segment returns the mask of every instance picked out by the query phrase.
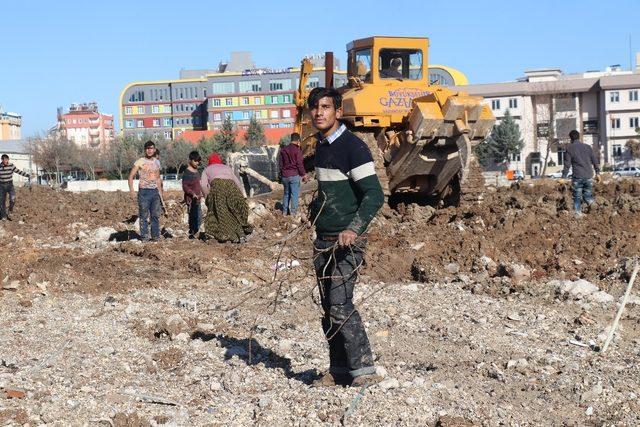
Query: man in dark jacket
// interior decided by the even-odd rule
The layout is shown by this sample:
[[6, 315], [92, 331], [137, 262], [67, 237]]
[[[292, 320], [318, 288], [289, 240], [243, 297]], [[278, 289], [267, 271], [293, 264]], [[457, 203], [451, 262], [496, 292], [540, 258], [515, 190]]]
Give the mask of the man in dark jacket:
[[309, 95], [308, 102], [314, 127], [319, 130], [315, 154], [315, 169], [318, 182], [318, 195], [312, 206], [312, 219], [315, 225], [317, 237], [314, 243], [314, 262], [324, 315], [321, 323], [329, 345], [329, 371], [316, 381], [316, 385], [349, 384], [353, 386], [364, 386], [380, 380], [375, 368], [370, 344], [361, 318], [353, 303], [354, 288], [358, 277], [358, 271], [363, 263], [366, 249], [366, 229], [384, 203], [384, 195], [376, 172], [372, 155], [367, 145], [338, 120], [342, 117], [342, 97], [334, 88], [314, 88]]
[[298, 201], [301, 182], [305, 177], [305, 172], [303, 164], [303, 157], [300, 145], [300, 135], [297, 133], [291, 133], [291, 143], [280, 150], [279, 163], [279, 169], [282, 183], [284, 187], [283, 206], [283, 213], [286, 214], [296, 215], [298, 207]]
[[[31, 179], [31, 176], [15, 167], [12, 163], [9, 163], [9, 157], [6, 153], [1, 156], [0, 169], [0, 220], [6, 219], [11, 221], [10, 213], [12, 213], [15, 201], [15, 190], [13, 184], [13, 174], [16, 173], [27, 178]], [[6, 202], [7, 194], [9, 197], [9, 209], [7, 214], [6, 207]]]
[[599, 161], [592, 148], [588, 145], [580, 141], [580, 135], [577, 130], [573, 130], [568, 134], [572, 142], [566, 147], [564, 167], [562, 177], [566, 178], [571, 167], [572, 171], [572, 184], [574, 208], [577, 218], [582, 215], [581, 205], [583, 197], [589, 207], [594, 203], [592, 194], [594, 170], [595, 168], [596, 179], [599, 179]]

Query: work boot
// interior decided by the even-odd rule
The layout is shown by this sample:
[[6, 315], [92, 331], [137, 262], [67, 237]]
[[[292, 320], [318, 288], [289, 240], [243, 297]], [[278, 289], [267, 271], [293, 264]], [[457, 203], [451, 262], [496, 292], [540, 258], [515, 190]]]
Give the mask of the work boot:
[[574, 218], [579, 219], [580, 219], [585, 215], [581, 212], [577, 211], [576, 213], [575, 211]]
[[375, 374], [364, 374], [366, 375], [361, 375], [354, 378], [351, 384], [352, 387], [360, 387], [365, 386], [367, 387], [377, 383], [383, 380], [382, 376]]
[[337, 374], [329, 372], [326, 372], [319, 378], [315, 380], [312, 384], [313, 387], [332, 387], [338, 385], [343, 386], [348, 386], [351, 382], [351, 376], [347, 374]]
[[12, 219], [10, 215], [6, 215], [6, 218], [8, 221], [12, 221]]

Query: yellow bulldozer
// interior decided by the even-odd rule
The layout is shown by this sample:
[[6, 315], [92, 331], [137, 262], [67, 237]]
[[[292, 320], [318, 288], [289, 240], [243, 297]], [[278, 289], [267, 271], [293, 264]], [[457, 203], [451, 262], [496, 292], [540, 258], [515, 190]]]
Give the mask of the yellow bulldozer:
[[[386, 195], [403, 194], [438, 198], [466, 196], [472, 199], [481, 191], [484, 181], [472, 154], [472, 148], [486, 137], [496, 121], [489, 108], [482, 104], [482, 98], [434, 84], [429, 81], [428, 60], [429, 38], [397, 37], [376, 37], [354, 40], [347, 45], [348, 58], [347, 85], [338, 88], [343, 98], [343, 122], [367, 144], [371, 150], [379, 177]], [[308, 78], [313, 69], [311, 60], [304, 58], [301, 66], [299, 87], [295, 95], [297, 114], [295, 129], [301, 135], [306, 159], [313, 155], [316, 140], [307, 105], [309, 90], [307, 86]], [[327, 86], [333, 85], [333, 53], [325, 54], [325, 78]]]

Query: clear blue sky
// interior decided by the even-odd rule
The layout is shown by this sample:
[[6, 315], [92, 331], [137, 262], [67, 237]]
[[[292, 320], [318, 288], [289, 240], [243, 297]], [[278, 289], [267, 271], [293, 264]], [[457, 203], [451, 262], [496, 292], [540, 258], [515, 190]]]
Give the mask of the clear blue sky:
[[213, 68], [232, 51], [251, 50], [256, 65], [275, 68], [296, 66], [304, 55], [332, 50], [344, 64], [346, 42], [371, 35], [428, 36], [431, 40], [430, 62], [450, 65], [465, 72], [473, 84], [512, 80], [522, 75], [524, 68], [557, 67], [568, 73], [602, 68], [612, 64], [629, 67], [629, 34], [632, 41], [633, 59], [640, 48], [640, 30], [637, 24], [639, 0], [581, 1], [540, 0], [532, 1], [441, 1], [419, 0], [314, 2], [304, 1], [178, 1], [118, 0], [90, 2], [38, 0], [2, 1], [0, 35], [0, 105], [23, 116], [23, 136], [28, 137], [55, 124], [56, 106], [68, 107], [71, 102], [98, 101], [101, 111], [117, 116], [119, 93], [131, 81], [176, 78], [181, 68]]

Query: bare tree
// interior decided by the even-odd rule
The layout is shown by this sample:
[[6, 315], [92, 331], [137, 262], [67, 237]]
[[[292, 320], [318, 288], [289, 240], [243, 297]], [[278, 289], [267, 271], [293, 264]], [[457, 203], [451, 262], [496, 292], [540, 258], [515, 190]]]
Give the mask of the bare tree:
[[75, 153], [77, 149], [75, 145], [70, 141], [56, 134], [54, 134], [44, 137], [37, 136], [29, 140], [29, 150], [35, 163], [39, 165], [44, 171], [51, 173], [55, 172], [56, 182], [60, 184], [60, 172], [63, 170], [68, 170], [72, 168], [73, 162], [76, 157]]
[[76, 162], [85, 173], [88, 179], [92, 180], [96, 180], [96, 169], [103, 167], [105, 163], [104, 160], [105, 155], [99, 150], [89, 147], [84, 146], [77, 148], [75, 153], [76, 157]]

